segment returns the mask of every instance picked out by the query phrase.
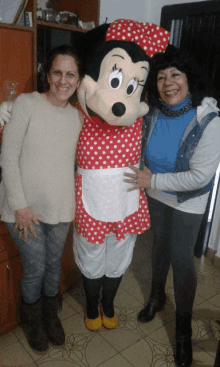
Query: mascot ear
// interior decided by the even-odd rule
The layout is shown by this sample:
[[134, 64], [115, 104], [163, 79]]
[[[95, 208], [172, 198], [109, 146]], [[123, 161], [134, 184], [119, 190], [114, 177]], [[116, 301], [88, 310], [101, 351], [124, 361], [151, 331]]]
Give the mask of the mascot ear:
[[96, 48], [104, 42], [105, 42], [105, 37], [110, 24], [105, 23], [81, 35], [74, 43], [82, 59], [85, 62], [89, 55], [93, 54], [95, 48]]

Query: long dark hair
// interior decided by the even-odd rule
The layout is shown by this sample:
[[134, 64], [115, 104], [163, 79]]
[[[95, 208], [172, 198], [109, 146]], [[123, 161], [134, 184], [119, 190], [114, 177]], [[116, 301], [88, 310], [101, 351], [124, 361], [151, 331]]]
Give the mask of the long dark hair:
[[163, 70], [170, 67], [175, 67], [182, 72], [185, 73], [187, 78], [189, 91], [191, 95], [192, 101], [192, 105], [194, 108], [201, 104], [202, 99], [205, 97], [212, 96], [213, 93], [211, 83], [201, 70], [197, 64], [193, 56], [185, 49], [179, 49], [169, 44], [165, 53], [159, 53], [153, 56], [150, 62], [150, 70], [147, 81], [147, 98], [149, 105], [154, 106], [160, 108], [161, 104], [159, 98], [159, 94], [157, 88], [157, 77], [159, 70]]

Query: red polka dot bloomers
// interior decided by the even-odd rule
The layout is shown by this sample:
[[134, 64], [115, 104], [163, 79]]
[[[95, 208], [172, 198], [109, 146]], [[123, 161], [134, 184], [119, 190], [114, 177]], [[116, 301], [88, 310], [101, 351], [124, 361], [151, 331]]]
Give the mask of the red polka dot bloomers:
[[[139, 196], [139, 205], [137, 204], [137, 210], [133, 212], [122, 220], [114, 221], [108, 221], [98, 220], [91, 216], [86, 210], [83, 201], [82, 178], [79, 170], [94, 170], [107, 172], [117, 168], [126, 168], [128, 164], [137, 165], [140, 159], [141, 152], [142, 130], [142, 118], [138, 118], [132, 126], [119, 127], [110, 125], [107, 123], [103, 123], [97, 118], [91, 118], [84, 114], [84, 124], [79, 139], [77, 149], [77, 164], [79, 171], [76, 176], [76, 229], [79, 235], [87, 239], [88, 242], [96, 244], [103, 244], [106, 234], [114, 233], [118, 241], [125, 239], [125, 234], [140, 234], [150, 228], [150, 221], [147, 200], [143, 189], [140, 189]], [[97, 200], [93, 196], [92, 200]]]

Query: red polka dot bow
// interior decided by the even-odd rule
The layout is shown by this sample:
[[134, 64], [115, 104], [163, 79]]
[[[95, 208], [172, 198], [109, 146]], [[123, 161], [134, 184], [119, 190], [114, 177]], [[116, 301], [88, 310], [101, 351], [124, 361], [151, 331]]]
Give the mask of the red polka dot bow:
[[106, 41], [111, 40], [132, 41], [139, 45], [146, 53], [150, 58], [156, 53], [165, 51], [169, 41], [170, 33], [157, 25], [152, 23], [145, 23], [137, 22], [127, 19], [119, 19], [110, 24], [106, 37]]

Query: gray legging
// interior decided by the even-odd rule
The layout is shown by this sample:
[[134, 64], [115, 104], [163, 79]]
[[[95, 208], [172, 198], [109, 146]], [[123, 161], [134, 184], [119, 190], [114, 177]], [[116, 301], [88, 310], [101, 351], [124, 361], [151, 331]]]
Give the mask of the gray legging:
[[149, 197], [148, 198], [149, 209], [151, 221], [151, 225], [154, 235], [154, 239], [152, 255], [152, 271], [153, 279], [157, 282], [165, 282], [171, 264], [172, 265], [173, 271], [176, 308], [177, 312], [191, 313], [192, 311], [196, 288], [197, 281], [195, 268], [194, 265], [194, 249], [198, 235], [203, 215], [187, 213], [177, 210]]
[[59, 223], [55, 225], [40, 222], [39, 226], [33, 223], [36, 235], [36, 239], [28, 230], [28, 239], [25, 243], [22, 239], [18, 239], [18, 230], [13, 233], [14, 223], [6, 223], [8, 230], [15, 242], [21, 258], [23, 267], [23, 273], [21, 285], [22, 295], [25, 302], [30, 304], [36, 302], [41, 296], [42, 289], [45, 296], [51, 297], [55, 296], [59, 292], [62, 258], [62, 254], [69, 228], [70, 223]]

